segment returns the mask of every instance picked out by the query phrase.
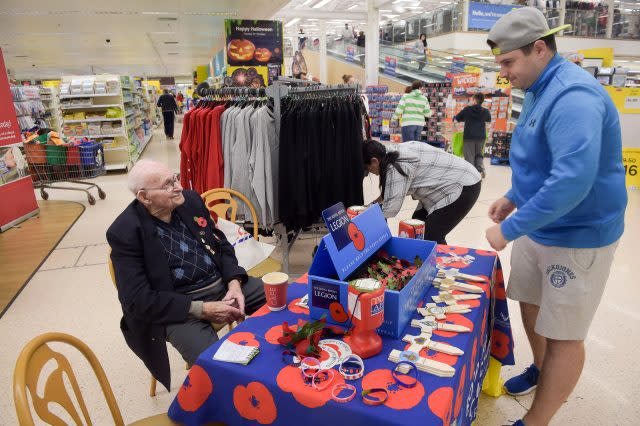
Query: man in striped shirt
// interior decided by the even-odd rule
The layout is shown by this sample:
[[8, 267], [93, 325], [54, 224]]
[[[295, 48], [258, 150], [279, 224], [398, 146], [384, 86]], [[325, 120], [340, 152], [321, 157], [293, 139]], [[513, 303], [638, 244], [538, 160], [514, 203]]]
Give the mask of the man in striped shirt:
[[411, 92], [403, 95], [391, 119], [396, 121], [400, 116], [401, 120], [403, 142], [412, 141], [420, 141], [422, 129], [425, 125], [425, 117], [430, 117], [432, 114], [427, 97], [423, 95], [421, 90], [423, 86], [423, 82], [416, 80], [411, 84]]

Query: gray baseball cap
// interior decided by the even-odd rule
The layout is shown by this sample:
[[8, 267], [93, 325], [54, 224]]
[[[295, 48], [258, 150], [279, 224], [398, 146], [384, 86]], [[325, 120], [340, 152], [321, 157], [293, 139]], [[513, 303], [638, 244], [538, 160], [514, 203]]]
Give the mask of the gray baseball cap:
[[487, 39], [497, 46], [491, 49], [494, 55], [504, 54], [516, 50], [547, 36], [571, 27], [571, 25], [564, 25], [550, 29], [544, 16], [541, 11], [533, 7], [521, 7], [513, 10], [500, 18], [491, 29]]

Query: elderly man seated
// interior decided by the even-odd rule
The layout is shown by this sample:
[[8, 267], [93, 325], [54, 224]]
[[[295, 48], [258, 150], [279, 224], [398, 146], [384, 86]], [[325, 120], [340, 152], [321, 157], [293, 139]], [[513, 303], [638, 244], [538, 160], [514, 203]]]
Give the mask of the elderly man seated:
[[206, 207], [199, 194], [181, 187], [178, 177], [162, 164], [142, 159], [129, 171], [128, 186], [136, 198], [118, 217], [107, 231], [107, 238], [112, 250], [111, 255], [123, 316], [120, 325], [127, 344], [142, 360], [150, 371], [165, 387], [170, 388], [170, 369], [165, 340], [171, 343], [189, 364], [193, 364], [201, 352], [219, 339], [210, 322], [221, 323], [232, 322], [252, 313], [264, 304], [265, 300], [261, 280], [250, 277], [239, 265], [232, 246], [215, 226]]

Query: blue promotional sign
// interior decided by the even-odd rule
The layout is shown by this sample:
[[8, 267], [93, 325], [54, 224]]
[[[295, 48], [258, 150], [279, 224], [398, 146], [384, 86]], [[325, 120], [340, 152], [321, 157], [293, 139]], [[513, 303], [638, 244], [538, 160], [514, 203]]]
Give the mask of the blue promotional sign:
[[354, 62], [355, 58], [355, 47], [352, 45], [348, 45], [346, 48], [346, 59], [351, 62]]
[[490, 30], [497, 21], [499, 19], [514, 9], [522, 6], [515, 5], [504, 5], [485, 3], [469, 2], [468, 28], [471, 29]]
[[333, 206], [323, 211], [322, 216], [327, 227], [335, 243], [338, 250], [338, 252], [352, 242], [352, 240], [349, 235], [349, 227], [350, 221], [343, 203], [338, 203]]

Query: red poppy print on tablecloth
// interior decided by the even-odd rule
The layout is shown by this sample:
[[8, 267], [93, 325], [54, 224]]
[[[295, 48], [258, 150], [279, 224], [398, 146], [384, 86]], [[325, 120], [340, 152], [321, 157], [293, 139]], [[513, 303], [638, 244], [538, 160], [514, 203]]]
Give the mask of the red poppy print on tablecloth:
[[180, 406], [184, 411], [191, 412], [195, 412], [201, 407], [211, 394], [213, 391], [213, 384], [211, 379], [203, 368], [198, 365], [193, 365], [189, 371], [188, 375], [184, 383], [181, 387], [177, 395], [177, 399]]
[[476, 360], [477, 352], [478, 346], [477, 348], [478, 343], [477, 336], [474, 340], [472, 350], [471, 360], [471, 364], [469, 376], [469, 380], [471, 380], [472, 379], [476, 364]]
[[462, 369], [459, 383], [456, 394], [456, 398], [454, 408], [454, 418], [458, 418], [462, 404], [463, 397], [465, 388], [464, 388], [466, 376], [466, 364]]
[[334, 385], [344, 383], [344, 379], [340, 374], [335, 371], [333, 380], [327, 388], [321, 391], [318, 391], [312, 387], [310, 383], [305, 383], [299, 368], [291, 366], [285, 366], [278, 374], [276, 380], [279, 387], [283, 392], [291, 393], [296, 401], [300, 404], [308, 408], [316, 408], [324, 406], [327, 402], [331, 400], [331, 393]]
[[[442, 320], [437, 320], [438, 322], [443, 323], [459, 325], [467, 327], [473, 332], [474, 324], [471, 320], [460, 314], [447, 314], [446, 318]], [[440, 330], [434, 330], [432, 334], [443, 337], [447, 337], [447, 338], [456, 336], [460, 333]]]
[[239, 385], [235, 387], [233, 394], [233, 399], [234, 405], [239, 415], [245, 419], [257, 421], [260, 424], [271, 424], [277, 419], [277, 410], [273, 396], [266, 386], [259, 382], [250, 382], [246, 387]]
[[297, 305], [301, 300], [301, 298], [296, 298], [288, 304], [288, 310], [293, 313], [298, 314], [309, 314], [309, 309]]
[[[265, 334], [265, 339], [270, 343], [275, 345], [279, 345], [278, 339], [282, 337], [283, 333], [282, 324], [278, 324], [270, 328]], [[290, 327], [295, 332], [298, 328], [298, 326], [292, 324]]]
[[442, 420], [444, 426], [449, 426], [450, 424], [451, 409], [453, 397], [453, 389], [450, 387], [441, 387], [432, 392], [429, 396], [427, 400], [429, 408], [434, 415]]
[[508, 335], [499, 330], [495, 329], [493, 331], [491, 345], [491, 353], [495, 358], [499, 360], [503, 359], [508, 356], [510, 349], [510, 339]]
[[254, 334], [249, 332], [237, 332], [229, 335], [228, 340], [239, 345], [245, 346], [258, 347], [261, 345]]
[[413, 408], [419, 404], [423, 398], [425, 393], [424, 387], [420, 381], [414, 387], [410, 388], [399, 386], [392, 376], [391, 370], [385, 369], [379, 369], [371, 372], [365, 375], [362, 381], [362, 389], [382, 388], [387, 389], [389, 396], [384, 405], [392, 409], [399, 410], [408, 410]]
[[252, 319], [254, 317], [259, 317], [264, 316], [272, 312], [268, 307], [266, 304], [264, 305], [251, 315]]
[[439, 256], [437, 257], [436, 258], [436, 262], [439, 267], [448, 268], [463, 269], [469, 267], [473, 263], [468, 263], [461, 261], [456, 261], [445, 263], [445, 259], [449, 259], [449, 256]]

